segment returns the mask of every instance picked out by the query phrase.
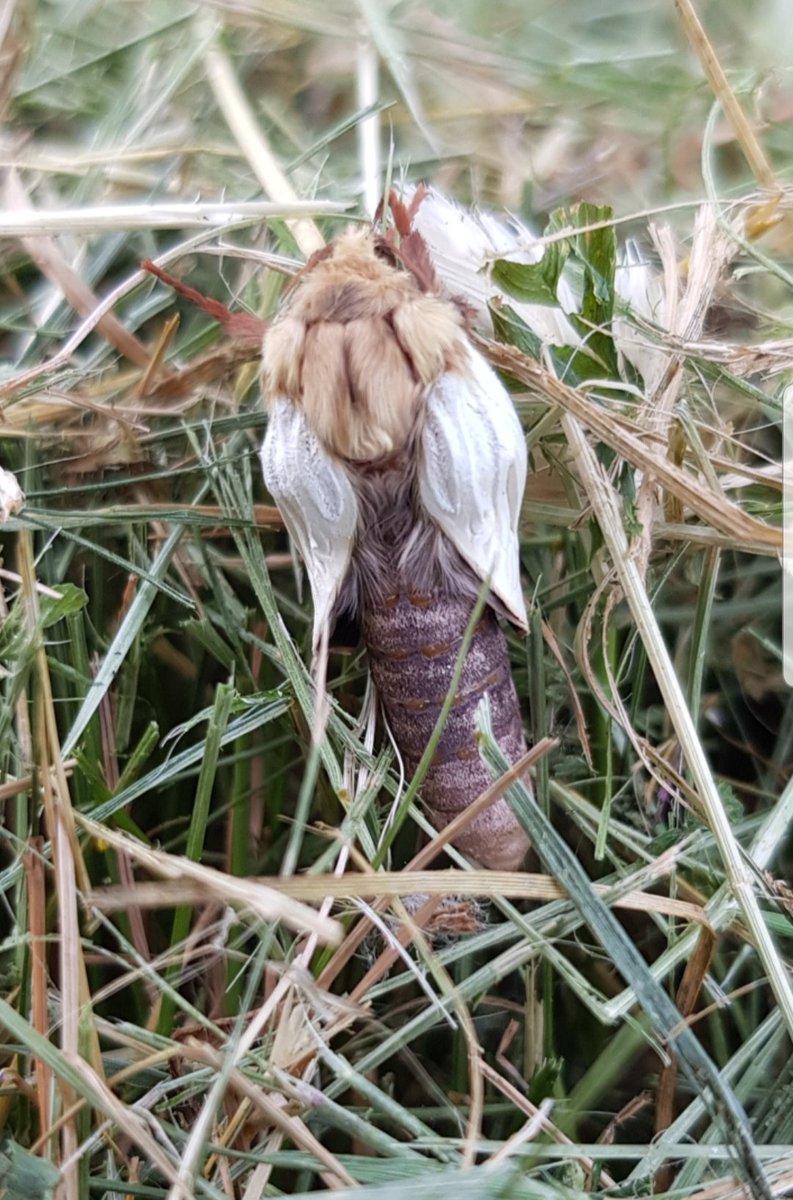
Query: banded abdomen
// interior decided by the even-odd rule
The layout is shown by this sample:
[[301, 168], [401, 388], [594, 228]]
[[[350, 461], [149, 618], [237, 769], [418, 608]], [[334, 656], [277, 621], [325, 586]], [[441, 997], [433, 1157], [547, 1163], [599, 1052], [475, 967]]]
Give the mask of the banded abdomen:
[[[383, 597], [364, 608], [362, 625], [373, 679], [409, 778], [424, 752], [450, 688], [462, 642], [474, 605], [470, 597], [456, 597], [437, 590], [429, 594], [405, 591]], [[476, 708], [485, 693], [489, 698], [494, 734], [506, 756], [513, 762], [526, 752], [521, 716], [504, 636], [491, 609], [487, 607], [475, 629], [462, 670], [458, 689], [421, 792], [434, 825], [440, 830], [490, 786], [492, 779], [478, 749], [476, 737]], [[529, 844], [507, 801], [501, 798], [471, 822], [464, 834], [455, 838], [455, 845], [490, 869], [513, 870], [520, 866]]]

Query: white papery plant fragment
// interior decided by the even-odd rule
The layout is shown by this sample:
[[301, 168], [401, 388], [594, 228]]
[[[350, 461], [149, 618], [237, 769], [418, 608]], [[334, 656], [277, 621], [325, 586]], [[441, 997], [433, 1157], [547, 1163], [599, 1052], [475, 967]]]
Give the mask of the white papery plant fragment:
[[666, 269], [661, 276], [654, 269], [635, 240], [629, 239], [621, 250], [615, 274], [615, 290], [619, 301], [628, 306], [630, 316], [615, 315], [612, 327], [614, 342], [619, 354], [642, 375], [646, 397], [652, 397], [660, 385], [667, 367], [669, 355], [647, 326], [655, 327], [660, 333], [665, 332], [676, 307], [676, 263], [669, 229], [664, 227], [650, 232], [665, 265], [670, 264], [673, 270]]
[[16, 477], [13, 473], [0, 467], [0, 523], [4, 523], [23, 508], [25, 501], [25, 497]]

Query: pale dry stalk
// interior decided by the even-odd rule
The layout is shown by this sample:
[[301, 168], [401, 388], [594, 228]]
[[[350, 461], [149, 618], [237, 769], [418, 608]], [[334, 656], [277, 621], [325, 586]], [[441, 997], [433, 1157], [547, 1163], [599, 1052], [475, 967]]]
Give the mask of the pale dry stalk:
[[[228, 59], [216, 39], [206, 52], [204, 59], [210, 84], [223, 115], [239, 146], [265, 193], [275, 202], [289, 204], [297, 202], [297, 194], [272, 151], [243, 91]], [[307, 259], [324, 245], [324, 239], [315, 223], [308, 218], [299, 218], [287, 222], [300, 249]]]
[[675, 670], [662, 636], [650, 601], [629, 548], [622, 522], [620, 505], [612, 485], [575, 417], [566, 411], [562, 417], [563, 430], [573, 453], [579, 476], [586, 490], [606, 542], [612, 562], [686, 760], [704, 816], [714, 836], [732, 892], [750, 931], [755, 947], [788, 1029], [793, 1034], [793, 993], [788, 975], [761, 911], [754, 888], [754, 876], [743, 856], [717, 788]]
[[[718, 284], [737, 249], [737, 243], [718, 221], [712, 206], [703, 204], [695, 219], [692, 246], [688, 264], [688, 280], [684, 294], [678, 303], [675, 293], [668, 235], [658, 239], [665, 269], [668, 330], [674, 345], [699, 340]], [[666, 445], [685, 378], [686, 357], [683, 351], [673, 351], [660, 378], [649, 386], [639, 419], [641, 428], [659, 444]], [[641, 530], [632, 547], [640, 577], [645, 578], [654, 540], [656, 516], [661, 510], [662, 484], [653, 473], [644, 471], [637, 491], [636, 514]]]
[[[48, 835], [51, 843], [57, 901], [61, 1047], [65, 1055], [74, 1059], [79, 1058], [81, 1017], [84, 1011], [90, 1011], [90, 998], [80, 936], [78, 909], [78, 888], [85, 895], [87, 876], [76, 834], [67, 779], [63, 764], [46, 655], [41, 638], [32, 544], [29, 531], [22, 531], [17, 542], [24, 610], [28, 634], [35, 649], [34, 662], [38, 677], [38, 702], [36, 708], [40, 752], [39, 773]], [[62, 1128], [61, 1157], [63, 1165], [62, 1194], [66, 1200], [79, 1200], [77, 1164], [75, 1158], [78, 1141], [75, 1122], [67, 1121]], [[64, 1107], [70, 1107], [74, 1098], [71, 1086], [62, 1081], [61, 1085]], [[95, 1033], [92, 1042], [95, 1050]]]

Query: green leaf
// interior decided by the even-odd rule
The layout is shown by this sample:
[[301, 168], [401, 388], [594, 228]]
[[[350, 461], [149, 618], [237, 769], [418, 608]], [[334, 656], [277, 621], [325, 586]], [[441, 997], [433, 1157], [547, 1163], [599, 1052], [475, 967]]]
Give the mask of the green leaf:
[[[577, 387], [586, 381], [601, 380], [605, 383], [613, 381], [615, 372], [598, 357], [594, 356], [593, 338], [588, 328], [586, 332], [590, 334], [585, 347], [563, 346], [552, 346], [550, 352], [558, 377], [571, 386]], [[580, 324], [572, 314], [571, 321], [579, 328]]]
[[105, 777], [103, 768], [100, 762], [92, 759], [82, 751], [78, 746], [73, 753], [81, 775], [90, 790], [92, 805], [104, 802], [111, 795], [111, 790], [108, 786]]
[[718, 791], [728, 817], [731, 822], [736, 825], [745, 818], [746, 814], [744, 806], [731, 784], [725, 780], [718, 783]]
[[[161, 579], [165, 576], [183, 535], [183, 529], [178, 527], [169, 533], [151, 565], [149, 576], [142, 581], [118, 628], [62, 746], [62, 755], [67, 756], [72, 752], [103, 700], [121, 667], [140, 635], [149, 612], [157, 596]], [[197, 491], [193, 498], [193, 504], [200, 502], [208, 485], [204, 484]]]
[[573, 252], [585, 264], [590, 288], [594, 299], [601, 305], [610, 318], [613, 313], [614, 299], [614, 281], [616, 266], [616, 234], [612, 223], [597, 229], [586, 229], [585, 227], [612, 221], [614, 213], [610, 207], [581, 203], [572, 210], [573, 223], [584, 230], [573, 238]]
[[43, 628], [49, 628], [58, 621], [62, 619], [80, 612], [88, 604], [88, 597], [82, 589], [70, 583], [60, 583], [54, 590], [60, 593], [60, 599], [49, 596], [42, 597], [40, 607]]
[[27, 1150], [6, 1136], [0, 1143], [0, 1194], [4, 1200], [51, 1200], [54, 1189], [60, 1178], [60, 1172], [46, 1159], [32, 1154]]
[[492, 280], [517, 301], [558, 307], [557, 289], [559, 280], [568, 255], [568, 242], [554, 242], [547, 246], [541, 260], [534, 264], [517, 263], [512, 261], [501, 259], [495, 261], [492, 268]]
[[[576, 383], [568, 371], [576, 358], [575, 374], [582, 379], [618, 377], [618, 360], [610, 330], [615, 301], [615, 278], [617, 254], [616, 235], [612, 223], [613, 213], [610, 208], [581, 203], [570, 209], [561, 208], [552, 212], [545, 230], [545, 236], [565, 234], [562, 238], [547, 245], [541, 260], [533, 265], [500, 259], [493, 264], [492, 280], [517, 301], [559, 307], [558, 292], [559, 281], [568, 263], [574, 264], [580, 273], [580, 300], [578, 313], [568, 314], [572, 323], [584, 340], [584, 347], [571, 348], [560, 359], [569, 382]], [[537, 358], [539, 341], [511, 310], [506, 307], [504, 319], [493, 317], [497, 332], [502, 339]], [[591, 225], [604, 226], [590, 230]]]
[[[458, 1200], [545, 1200], [560, 1195], [559, 1191], [541, 1181], [526, 1180], [510, 1164], [501, 1164], [495, 1169], [476, 1167], [463, 1171], [439, 1171], [434, 1164], [429, 1164], [420, 1178], [401, 1179], [394, 1183], [382, 1183], [354, 1189], [341, 1189], [335, 1193], [337, 1200], [436, 1200], [438, 1195], [447, 1192]], [[312, 1191], [295, 1194], [295, 1200], [309, 1200], [318, 1193]], [[571, 1191], [563, 1194], [576, 1198], [584, 1194]]]
[[542, 348], [542, 341], [529, 327], [513, 309], [506, 305], [499, 304], [491, 306], [490, 312], [495, 334], [498, 341], [517, 347], [524, 353], [536, 360], [540, 359]]
[[643, 527], [638, 515], [636, 503], [636, 493], [635, 476], [633, 471], [622, 471], [619, 478], [619, 487], [623, 502], [623, 512], [626, 531], [630, 537], [639, 536]]
[[793, 937], [793, 920], [785, 913], [781, 913], [765, 912], [764, 918], [769, 929], [777, 936], [785, 937], [789, 938]]
[[[617, 356], [610, 330], [615, 300], [615, 278], [617, 254], [616, 234], [612, 224], [596, 229], [589, 229], [574, 236], [572, 240], [573, 255], [583, 268], [583, 291], [580, 310], [580, 320], [576, 323], [590, 348], [617, 377], [618, 371]], [[612, 208], [582, 203], [571, 210], [570, 216], [573, 226], [580, 228], [613, 220]]]

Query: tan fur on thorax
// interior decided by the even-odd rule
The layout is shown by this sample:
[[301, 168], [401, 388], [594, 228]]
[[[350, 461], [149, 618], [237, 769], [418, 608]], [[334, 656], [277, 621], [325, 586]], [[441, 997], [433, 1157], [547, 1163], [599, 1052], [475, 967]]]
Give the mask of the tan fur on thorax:
[[461, 315], [454, 305], [440, 297], [423, 293], [413, 275], [378, 253], [378, 243], [371, 232], [357, 230], [343, 234], [299, 276], [285, 310], [266, 335], [263, 354], [264, 385], [267, 397], [284, 396], [303, 407], [309, 425], [328, 451], [346, 460], [361, 462], [379, 459], [401, 449], [415, 429], [427, 390], [443, 372], [461, 367], [466, 350]]

